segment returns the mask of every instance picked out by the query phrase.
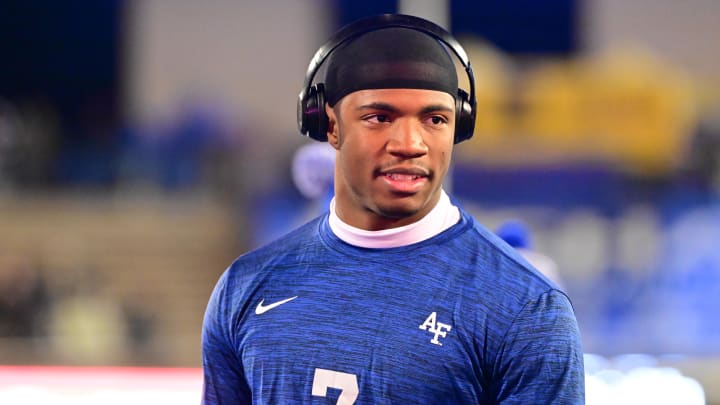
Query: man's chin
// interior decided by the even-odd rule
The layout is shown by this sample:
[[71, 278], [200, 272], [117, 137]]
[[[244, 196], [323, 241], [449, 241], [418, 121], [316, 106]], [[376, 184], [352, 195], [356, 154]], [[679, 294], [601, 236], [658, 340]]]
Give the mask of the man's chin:
[[382, 204], [378, 204], [376, 213], [385, 218], [395, 220], [410, 219], [419, 215], [422, 210], [422, 205], [411, 201], [397, 201], [395, 202]]

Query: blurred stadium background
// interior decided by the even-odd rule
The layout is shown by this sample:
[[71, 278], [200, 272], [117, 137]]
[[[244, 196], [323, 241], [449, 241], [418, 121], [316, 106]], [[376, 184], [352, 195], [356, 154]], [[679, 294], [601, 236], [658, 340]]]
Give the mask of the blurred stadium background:
[[294, 106], [311, 56], [337, 26], [366, 15], [399, 11], [425, 17], [449, 28], [468, 49], [477, 80], [479, 111], [475, 138], [457, 148], [450, 187], [458, 200], [492, 230], [510, 219], [521, 219], [531, 229], [533, 249], [551, 258], [576, 308], [587, 354], [588, 403], [720, 404], [720, 165], [720, 2], [712, 0], [548, 0], [484, 1], [218, 0], [213, 2], [144, 0], [75, 1], [7, 0], [0, 3], [0, 403], [149, 403], [165, 397], [174, 403], [198, 403], [200, 384], [200, 330], [205, 303], [217, 278], [234, 257], [280, 234], [316, 214], [322, 196], [302, 194], [291, 170], [294, 155], [310, 142], [297, 135]]

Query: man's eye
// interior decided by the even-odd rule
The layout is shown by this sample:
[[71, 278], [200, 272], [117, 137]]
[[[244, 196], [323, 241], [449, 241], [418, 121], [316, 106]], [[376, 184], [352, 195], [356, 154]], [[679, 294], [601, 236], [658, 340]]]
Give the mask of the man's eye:
[[386, 123], [390, 121], [389, 117], [387, 115], [375, 114], [374, 115], [370, 115], [364, 118], [367, 121], [375, 123]]
[[428, 120], [431, 124], [436, 125], [447, 123], [447, 119], [445, 117], [441, 116], [430, 116]]

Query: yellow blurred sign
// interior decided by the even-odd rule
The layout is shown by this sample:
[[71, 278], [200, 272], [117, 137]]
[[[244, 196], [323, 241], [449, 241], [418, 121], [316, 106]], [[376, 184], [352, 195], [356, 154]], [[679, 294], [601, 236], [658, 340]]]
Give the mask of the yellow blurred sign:
[[456, 151], [459, 161], [506, 166], [583, 162], [596, 162], [609, 165], [618, 170], [643, 175], [659, 175], [672, 171], [681, 162], [697, 121], [691, 84], [684, 75], [666, 66], [650, 55], [640, 52], [618, 52], [583, 60], [545, 61], [526, 71], [515, 73], [504, 64], [500, 55], [482, 47], [470, 47], [469, 54], [476, 71], [478, 103], [478, 115], [475, 137]]

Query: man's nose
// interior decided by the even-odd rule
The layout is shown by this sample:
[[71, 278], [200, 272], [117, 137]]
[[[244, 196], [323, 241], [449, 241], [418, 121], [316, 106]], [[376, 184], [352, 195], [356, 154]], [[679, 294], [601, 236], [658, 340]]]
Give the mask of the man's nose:
[[408, 157], [415, 157], [424, 155], [428, 152], [428, 148], [424, 141], [424, 135], [421, 123], [414, 119], [398, 119], [396, 123], [395, 127], [387, 144], [387, 149], [389, 153]]

